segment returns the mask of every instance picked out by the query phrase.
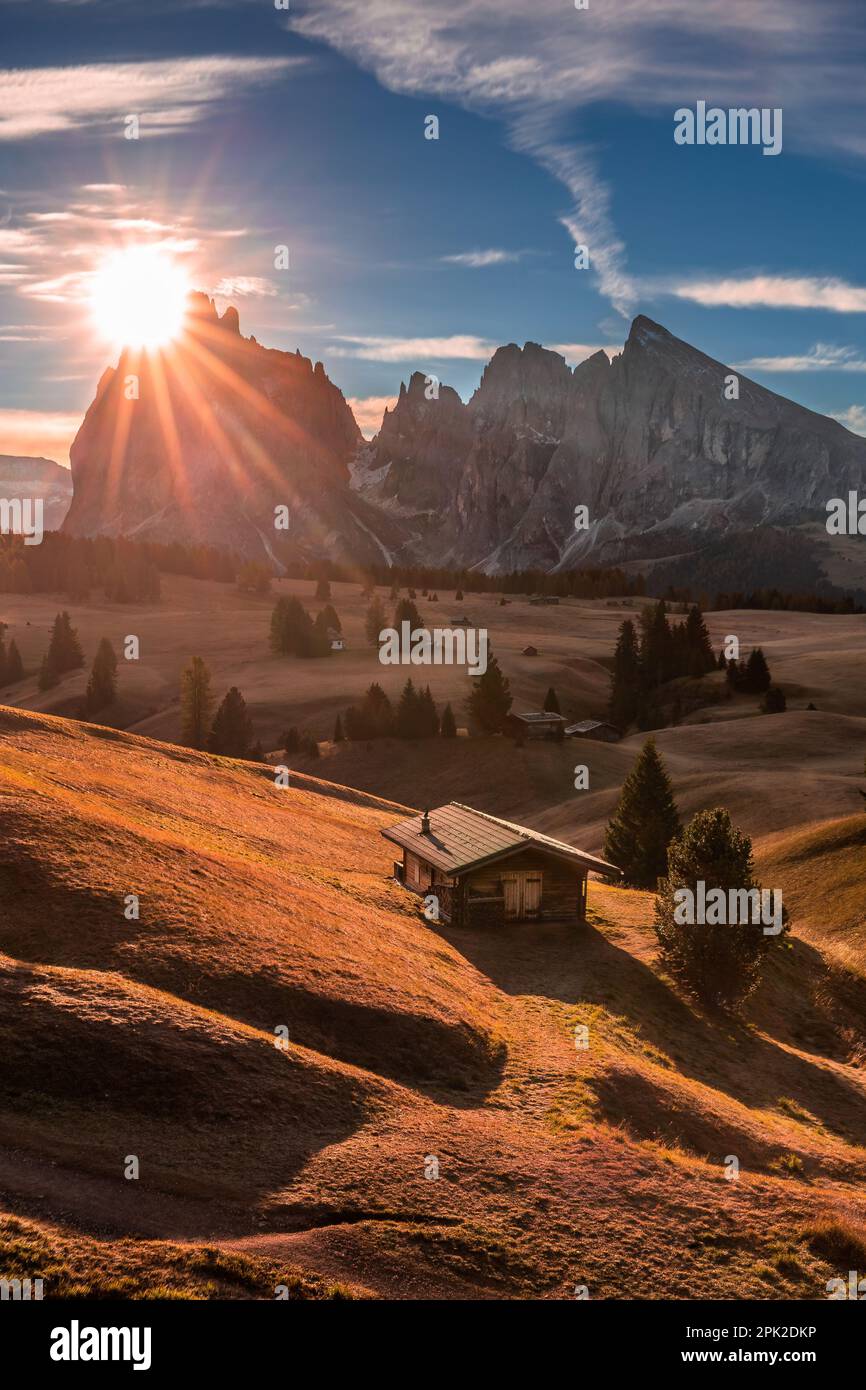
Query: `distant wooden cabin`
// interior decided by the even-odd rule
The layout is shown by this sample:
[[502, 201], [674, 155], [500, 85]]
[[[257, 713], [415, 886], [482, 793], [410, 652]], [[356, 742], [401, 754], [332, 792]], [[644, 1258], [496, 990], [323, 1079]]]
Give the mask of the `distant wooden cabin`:
[[568, 737], [613, 742], [619, 741], [621, 736], [619, 730], [611, 724], [603, 721], [591, 720], [587, 720], [566, 726], [564, 733]]
[[509, 922], [585, 920], [588, 872], [615, 879], [622, 871], [607, 862], [533, 830], [455, 802], [408, 819], [380, 833], [402, 849], [402, 859], [394, 862], [394, 879], [422, 897], [433, 894], [438, 901], [438, 919], [458, 927], [497, 927]]
[[558, 605], [560, 601], [558, 596], [544, 595], [530, 597], [530, 604], [534, 606], [541, 606]]
[[327, 637], [331, 651], [343, 651], [345, 648], [345, 642], [341, 633], [331, 628], [327, 628]]
[[504, 731], [512, 736], [533, 739], [554, 738], [564, 731], [567, 722], [562, 715], [546, 711], [515, 714], [511, 713], [506, 717]]
[[535, 657], [539, 654], [538, 650], [534, 645], [529, 645], [522, 650], [523, 656]]

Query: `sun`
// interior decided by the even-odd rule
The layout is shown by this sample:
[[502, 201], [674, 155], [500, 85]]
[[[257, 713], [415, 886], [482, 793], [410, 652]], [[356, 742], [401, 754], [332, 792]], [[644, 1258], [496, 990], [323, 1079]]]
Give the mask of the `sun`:
[[190, 285], [184, 270], [162, 250], [151, 247], [133, 247], [116, 252], [108, 258], [94, 275], [91, 294], [93, 314], [99, 332], [116, 346], [150, 350], [161, 348], [178, 335], [182, 327]]

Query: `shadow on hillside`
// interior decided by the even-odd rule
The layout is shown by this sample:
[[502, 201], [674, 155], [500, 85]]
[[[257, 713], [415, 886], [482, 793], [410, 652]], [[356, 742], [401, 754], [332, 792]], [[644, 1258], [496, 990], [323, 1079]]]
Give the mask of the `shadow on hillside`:
[[[95, 1176], [111, 1179], [103, 1222], [110, 1225], [112, 1205], [123, 1209], [134, 1230], [137, 1195], [152, 1203], [155, 1191], [253, 1208], [265, 1195], [290, 1183], [315, 1153], [354, 1134], [382, 1103], [375, 1080], [339, 1070], [290, 1048], [282, 1050], [247, 1030], [132, 986], [119, 977], [2, 963], [0, 967], [0, 1034], [5, 1062], [0, 1079], [3, 1137]], [[130, 1155], [140, 1162], [139, 1182], [123, 1182]], [[71, 1184], [62, 1197], [67, 1210], [76, 1207], [76, 1188]]]
[[55, 876], [48, 864], [24, 853], [19, 843], [11, 853], [0, 845], [0, 950], [22, 961], [117, 973], [271, 1034], [279, 1023], [287, 1027], [293, 1043], [415, 1089], [456, 1107], [473, 1107], [499, 1084], [505, 1067], [506, 1049], [481, 1027], [473, 1027], [456, 1014], [449, 1020], [422, 1013], [356, 1002], [329, 990], [353, 987], [329, 971], [327, 960], [307, 987], [274, 964], [251, 963], [247, 969], [230, 969], [189, 938], [180, 901], [174, 920], [163, 919], [159, 900], [149, 900], [147, 920], [126, 920], [119, 895], [71, 885]]
[[[815, 984], [826, 973], [821, 955], [805, 943], [796, 940], [792, 954], [767, 973], [771, 977], [762, 990], [760, 1026], [774, 1036], [759, 1036], [745, 1021], [716, 1019], [700, 1013], [656, 972], [591, 925], [547, 923], [510, 926], [495, 933], [452, 931], [442, 934], [501, 990], [512, 995], [532, 994], [569, 1005], [592, 1004], [624, 1018], [638, 1040], [667, 1055], [679, 1074], [723, 1093], [751, 1108], [775, 1110], [782, 1099], [801, 1108], [832, 1133], [855, 1145], [866, 1142], [866, 1089], [823, 1064], [817, 1046], [832, 1050], [835, 1040], [829, 1020], [816, 1010], [812, 996]], [[670, 1095], [664, 1096], [664, 1072], [656, 1072], [657, 1083], [635, 1071], [627, 1082], [604, 1077], [595, 1087], [608, 1117], [641, 1127], [640, 1112], [647, 1109], [647, 1120], [672, 1105]], [[789, 1052], [783, 1042], [789, 1039], [815, 1059]], [[780, 1113], [797, 1118], [789, 1104]]]

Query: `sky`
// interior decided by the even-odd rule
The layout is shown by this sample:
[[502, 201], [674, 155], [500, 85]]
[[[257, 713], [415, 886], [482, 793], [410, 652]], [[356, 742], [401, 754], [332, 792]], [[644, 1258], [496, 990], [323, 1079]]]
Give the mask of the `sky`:
[[[45, 455], [61, 462], [115, 350], [96, 330], [90, 308], [93, 278], [114, 250], [154, 244], [182, 264], [194, 285], [239, 310], [243, 333], [321, 361], [370, 435], [413, 370], [436, 376], [468, 398], [498, 344], [531, 341], [558, 349], [573, 364], [599, 348], [619, 351], [638, 312], [774, 390], [866, 433], [866, 272], [862, 254], [866, 183], [866, 4], [847, 0], [587, 0], [435, 0], [0, 0], [0, 453]], [[782, 137], [777, 155], [758, 144], [677, 143], [678, 111], [706, 108], [766, 110]], [[274, 267], [277, 246], [289, 247], [288, 269]], [[126, 139], [131, 114], [139, 119], [139, 139]]]

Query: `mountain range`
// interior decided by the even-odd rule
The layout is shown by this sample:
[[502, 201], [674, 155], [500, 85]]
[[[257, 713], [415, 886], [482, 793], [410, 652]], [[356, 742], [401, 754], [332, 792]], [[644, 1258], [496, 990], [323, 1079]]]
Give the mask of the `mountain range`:
[[[866, 471], [866, 441], [838, 423], [793, 403], [707, 356], [642, 315], [634, 320], [622, 353], [611, 359], [601, 350], [572, 369], [561, 355], [531, 342], [497, 349], [470, 400], [419, 372], [413, 374], [372, 442], [363, 440], [348, 403], [317, 362], [243, 338], [233, 307], [220, 316], [207, 297], [196, 294], [184, 334], [172, 353], [157, 359], [128, 352], [104, 375], [70, 452], [74, 497], [64, 527], [77, 534], [126, 534], [142, 538], [205, 542], [262, 559], [327, 558], [361, 564], [410, 561], [499, 572], [528, 568], [556, 571], [589, 565], [659, 566], [720, 544], [750, 544], [769, 527], [784, 535], [825, 521], [827, 501], [861, 485]], [[816, 571], [815, 542], [802, 535], [803, 573]], [[275, 507], [289, 509], [289, 531], [274, 532]]]

